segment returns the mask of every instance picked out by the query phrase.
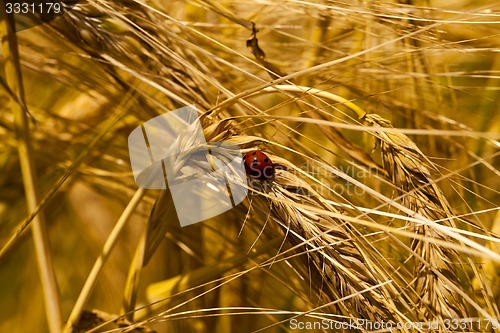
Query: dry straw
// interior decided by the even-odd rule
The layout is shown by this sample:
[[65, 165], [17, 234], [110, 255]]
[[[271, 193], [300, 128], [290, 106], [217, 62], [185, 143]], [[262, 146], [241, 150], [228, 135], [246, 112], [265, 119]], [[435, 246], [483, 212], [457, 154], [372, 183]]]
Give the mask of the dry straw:
[[[463, 260], [456, 251], [434, 244], [433, 239], [439, 239], [454, 242], [456, 241], [441, 233], [431, 226], [425, 225], [411, 226], [414, 232], [425, 237], [425, 240], [413, 240], [411, 246], [416, 258], [414, 271], [415, 279], [415, 292], [418, 297], [418, 316], [420, 320], [440, 320], [444, 331], [446, 327], [443, 319], [466, 318], [466, 309], [463, 298], [456, 290], [461, 288], [458, 272], [463, 270]], [[402, 203], [415, 212], [431, 220], [450, 227], [457, 227], [453, 222], [454, 216], [443, 194], [430, 174], [431, 163], [414, 143], [405, 135], [397, 132], [383, 133], [375, 131], [382, 151], [382, 158], [385, 168], [402, 196]], [[390, 122], [375, 114], [370, 114], [365, 117], [366, 122], [375, 128], [392, 128]]]
[[[500, 316], [498, 308], [498, 227], [493, 224], [498, 205], [498, 131], [495, 104], [495, 62], [473, 57], [480, 51], [492, 56], [497, 51], [496, 16], [489, 7], [467, 2], [468, 10], [447, 3], [438, 8], [422, 2], [341, 2], [273, 1], [255, 4], [202, 0], [180, 2], [88, 0], [51, 23], [20, 35], [20, 56], [12, 54], [15, 44], [3, 18], [4, 37], [5, 97], [16, 101], [14, 126], [8, 112], [0, 113], [0, 135], [7, 150], [1, 182], [9, 191], [0, 207], [6, 218], [0, 258], [18, 262], [20, 267], [30, 267], [30, 261], [21, 255], [25, 229], [32, 224], [50, 332], [147, 331], [226, 332], [291, 331], [290, 320], [372, 323], [438, 323], [437, 328], [405, 326], [392, 331], [420, 332], [447, 331], [449, 320], [470, 317], [492, 323]], [[126, 136], [138, 125], [158, 115], [189, 104], [196, 104], [207, 142], [224, 142], [239, 146], [243, 152], [261, 148], [276, 163], [274, 179], [248, 181], [249, 199], [225, 214], [186, 228], [180, 228], [170, 193], [138, 190], [128, 166]], [[184, 154], [169, 167], [181, 173], [186, 166], [204, 174], [213, 168], [206, 146], [189, 144], [189, 132], [183, 139]], [[0, 319], [0, 329], [35, 331], [45, 322], [21, 320], [38, 298], [14, 295], [6, 303], [23, 303], [20, 315]], [[31, 289], [34, 276], [14, 267], [9, 281], [22, 281], [19, 290]], [[30, 89], [25, 102], [15, 72], [21, 69], [31, 75], [24, 78], [26, 87], [44, 85], [47, 89]], [[477, 72], [453, 68], [449, 60], [476, 65]], [[467, 110], [476, 122], [463, 126], [458, 110]], [[42, 211], [50, 213], [49, 236], [43, 234]], [[75, 201], [74, 191], [83, 187], [89, 197]], [[28, 126], [26, 108], [36, 117], [37, 126]], [[477, 100], [488, 121], [480, 127]], [[23, 165], [22, 180], [18, 182], [17, 164]], [[2, 207], [24, 207], [25, 197], [30, 199], [27, 210]], [[411, 127], [415, 138], [399, 127]], [[361, 324], [357, 331], [372, 331]], [[28, 167], [36, 165], [39, 177]], [[468, 331], [480, 331], [477, 323]]]

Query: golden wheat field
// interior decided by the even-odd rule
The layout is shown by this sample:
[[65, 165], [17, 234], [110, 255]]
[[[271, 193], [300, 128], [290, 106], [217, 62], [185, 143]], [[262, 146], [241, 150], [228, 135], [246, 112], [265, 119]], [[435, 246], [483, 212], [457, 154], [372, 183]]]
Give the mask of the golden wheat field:
[[[88, 0], [62, 2], [63, 14], [49, 22], [28, 14], [21, 22], [10, 1], [1, 1], [0, 143], [0, 332], [82, 333], [87, 332], [193, 332], [500, 332], [500, 0], [389, 0], [385, 1], [289, 0], [222, 1], [212, 0]], [[143, 143], [142, 153], [179, 148], [175, 157], [155, 160], [165, 188], [138, 186], [130, 133], [146, 133], [145, 122], [175, 115], [174, 110], [186, 108], [193, 111], [193, 125], [176, 136]], [[245, 194], [224, 209], [226, 201], [209, 193], [220, 192], [212, 177], [218, 164], [240, 173], [239, 187]], [[190, 196], [179, 197], [170, 175], [186, 182], [206, 174], [205, 186], [193, 186]], [[250, 165], [270, 170], [270, 175], [257, 177], [248, 170]], [[181, 227], [186, 218], [198, 222]], [[221, 193], [230, 188], [227, 176]]]

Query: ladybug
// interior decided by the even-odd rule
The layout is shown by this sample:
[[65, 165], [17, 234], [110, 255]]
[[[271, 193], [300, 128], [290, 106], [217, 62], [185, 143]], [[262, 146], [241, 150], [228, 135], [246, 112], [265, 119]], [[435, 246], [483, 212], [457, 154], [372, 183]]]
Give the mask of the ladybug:
[[268, 179], [274, 177], [274, 167], [272, 162], [268, 156], [264, 153], [258, 150], [252, 150], [245, 154], [244, 159], [244, 163], [246, 174], [254, 178], [263, 179]]

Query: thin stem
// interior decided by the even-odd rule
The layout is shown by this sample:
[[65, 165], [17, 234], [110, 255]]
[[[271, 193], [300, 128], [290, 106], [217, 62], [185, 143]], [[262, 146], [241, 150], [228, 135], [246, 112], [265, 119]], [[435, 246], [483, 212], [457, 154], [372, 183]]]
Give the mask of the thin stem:
[[141, 269], [142, 269], [147, 235], [147, 229], [145, 229], [140, 239], [135, 251], [133, 259], [130, 265], [125, 288], [124, 293], [124, 297], [121, 312], [122, 315], [127, 315], [127, 319], [133, 322], [134, 320], [134, 310], [137, 297], [137, 293], [139, 285]]
[[[40, 198], [36, 170], [31, 143], [30, 132], [24, 95], [16, 35], [14, 29], [14, 19], [12, 15], [7, 13], [5, 1], [0, 1], [0, 34], [2, 38], [2, 51], [5, 62], [4, 66], [5, 72], [5, 83], [16, 97], [16, 101], [11, 103], [14, 116], [14, 124], [17, 140], [17, 146], [28, 211], [30, 214], [38, 205]], [[38, 269], [44, 298], [45, 310], [50, 333], [60, 333], [62, 324], [59, 295], [50, 254], [44, 215], [40, 212], [33, 220], [31, 229], [35, 248]]]
[[263, 89], [263, 92], [278, 92], [282, 91], [291, 92], [297, 92], [303, 94], [307, 94], [324, 98], [334, 101], [343, 105], [355, 112], [359, 119], [365, 118], [366, 113], [364, 110], [352, 102], [342, 97], [332, 93], [309, 87], [300, 86], [294, 85], [278, 85]]
[[86, 281], [71, 313], [67, 323], [64, 329], [64, 333], [68, 333], [72, 332], [74, 323], [77, 323], [90, 296], [96, 284], [99, 275], [103, 268], [105, 263], [109, 257], [113, 248], [117, 243], [118, 239], [126, 224], [131, 217], [133, 213], [145, 194], [146, 190], [140, 187], [135, 193], [129, 202], [106, 241], [106, 242], [100, 255], [96, 261]]

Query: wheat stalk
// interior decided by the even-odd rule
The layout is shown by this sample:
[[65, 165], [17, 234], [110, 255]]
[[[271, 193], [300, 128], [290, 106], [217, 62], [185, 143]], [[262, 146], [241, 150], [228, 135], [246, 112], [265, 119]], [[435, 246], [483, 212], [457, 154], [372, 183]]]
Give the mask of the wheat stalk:
[[[23, 230], [45, 210], [51, 216], [50, 235], [58, 249], [103, 249], [88, 277], [94, 259], [87, 255], [77, 267], [64, 264], [73, 259], [65, 250], [53, 254], [64, 294], [63, 313], [72, 313], [66, 330], [147, 331], [146, 324], [159, 331], [243, 331], [290, 330], [290, 319], [347, 321], [360, 318], [372, 322], [440, 321], [443, 332], [444, 320], [478, 315], [488, 320], [498, 316], [498, 289], [490, 280], [498, 264], [498, 240], [491, 216], [497, 208], [498, 195], [492, 175], [498, 176], [494, 75], [498, 62], [483, 55], [495, 55], [496, 45], [494, 4], [461, 3], [418, 6], [415, 2], [261, 2], [254, 4], [200, 0], [181, 2], [80, 0], [73, 10], [46, 25], [18, 34], [22, 55], [14, 61], [26, 74], [30, 112], [37, 120], [37, 129], [26, 143], [36, 148], [20, 162], [36, 157], [46, 195], [30, 207], [27, 219], [16, 205], [18, 169], [13, 136], [14, 126], [6, 111], [0, 115], [0, 134], [2, 142], [0, 183], [7, 188], [0, 203], [2, 226], [16, 231], [0, 251], [1, 263], [22, 262]], [[263, 149], [277, 165], [275, 179], [249, 182], [250, 199], [222, 216], [189, 228], [180, 228], [168, 190], [160, 193], [151, 212], [155, 191], [130, 201], [135, 189], [128, 162], [125, 136], [141, 122], [189, 104], [197, 104], [206, 141], [239, 145], [243, 153], [251, 149]], [[103, 199], [123, 206], [109, 211], [123, 214], [110, 236], [80, 239], [103, 231], [100, 218], [81, 221], [71, 212], [87, 210], [87, 199], [76, 202], [77, 209], [67, 208], [75, 183], [84, 183]], [[204, 152], [213, 145], [191, 145], [186, 135], [183, 155], [169, 167], [176, 173], [187, 167], [205, 173], [212, 169], [213, 156]], [[465, 191], [449, 195], [427, 156], [451, 157], [439, 164], [452, 170], [445, 178]], [[411, 134], [424, 135], [418, 146], [382, 117], [365, 113], [391, 111], [395, 124], [410, 119]], [[17, 269], [14, 274], [30, 297], [20, 297], [19, 309], [38, 300], [25, 286], [32, 282]], [[484, 116], [468, 128], [460, 124], [461, 111]], [[28, 107], [2, 79], [5, 95], [26, 111]], [[0, 321], [0, 329], [20, 328], [19, 314]], [[383, 150], [380, 163], [368, 146], [374, 135]], [[334, 192], [348, 183], [363, 191], [354, 195]], [[119, 316], [85, 308], [89, 305], [121, 311]], [[437, 135], [453, 135], [449, 151]], [[343, 171], [344, 166], [364, 173], [358, 178]], [[484, 255], [485, 271], [474, 261]], [[465, 140], [477, 140], [476, 152]], [[474, 232], [460, 229], [465, 223], [474, 227]], [[42, 325], [33, 310], [34, 326]], [[462, 166], [465, 154], [473, 161]], [[477, 226], [464, 220], [471, 215]], [[453, 130], [442, 130], [447, 123]]]
[[[22, 174], [23, 183], [26, 194], [26, 205], [29, 213], [34, 212], [40, 201], [39, 181], [36, 172], [36, 165], [32, 143], [24, 90], [16, 32], [13, 30], [15, 26], [14, 14], [7, 11], [6, 2], [2, 1], [0, 5], [0, 36], [2, 36], [2, 54], [4, 62], [5, 80], [5, 85], [9, 90], [15, 102], [11, 101], [14, 119], [15, 132], [18, 140], [17, 145]], [[42, 212], [34, 217], [34, 222], [31, 226], [37, 260], [38, 271], [42, 285], [46, 315], [50, 332], [55, 333], [61, 332], [61, 307], [59, 297], [59, 292], [56, 280], [48, 238], [45, 216]]]
[[[403, 195], [403, 204], [421, 215], [448, 227], [456, 227], [452, 222], [454, 217], [449, 206], [443, 194], [431, 176], [430, 170], [432, 167], [430, 162], [415, 144], [406, 135], [397, 132], [385, 133], [376, 130], [377, 127], [392, 128], [390, 122], [375, 114], [368, 114], [365, 118], [366, 122], [373, 126], [381, 147], [384, 166], [394, 183]], [[432, 320], [439, 319], [442, 323], [443, 319], [466, 318], [467, 314], [463, 299], [449, 286], [453, 283], [456, 288], [462, 289], [461, 283], [458, 278], [458, 273], [463, 267], [463, 261], [456, 251], [433, 244], [432, 239], [439, 239], [451, 242], [457, 242], [428, 225], [418, 225], [413, 227], [414, 232], [420, 234], [429, 239], [428, 241], [414, 240], [411, 245], [414, 252], [421, 260], [415, 260], [415, 291], [418, 297], [419, 319], [424, 320]], [[435, 271], [439, 271], [443, 275], [437, 275]], [[446, 329], [443, 323], [442, 330]]]

